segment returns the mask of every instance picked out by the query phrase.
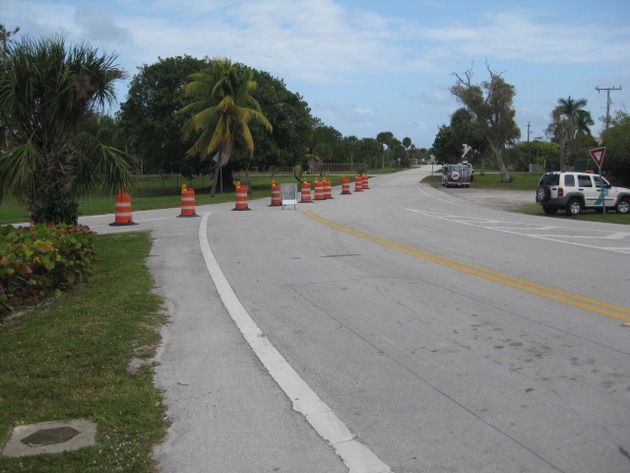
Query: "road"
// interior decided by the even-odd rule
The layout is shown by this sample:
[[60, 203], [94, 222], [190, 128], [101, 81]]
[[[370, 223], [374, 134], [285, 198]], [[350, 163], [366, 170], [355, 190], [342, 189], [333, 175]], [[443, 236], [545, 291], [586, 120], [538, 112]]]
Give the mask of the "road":
[[[156, 276], [157, 291], [169, 302], [172, 320], [165, 330], [155, 382], [163, 388], [173, 424], [167, 441], [156, 453], [163, 471], [412, 472], [610, 472], [630, 472], [630, 327], [629, 275], [630, 235], [627, 226], [578, 222], [544, 216], [530, 216], [490, 209], [419, 182], [430, 167], [370, 179], [370, 190], [345, 196], [336, 189], [333, 200], [299, 205], [297, 211], [268, 206], [268, 201], [250, 201], [251, 212], [233, 212], [230, 204], [197, 208], [200, 218], [175, 218], [172, 210], [134, 213], [135, 227], [108, 227], [102, 217], [83, 220], [99, 232], [151, 229], [156, 240], [148, 265]], [[290, 389], [302, 382], [328, 417], [322, 428]], [[263, 361], [269, 349], [291, 373], [287, 381], [273, 374], [275, 363]], [[351, 434], [352, 441], [334, 442], [339, 431]]]

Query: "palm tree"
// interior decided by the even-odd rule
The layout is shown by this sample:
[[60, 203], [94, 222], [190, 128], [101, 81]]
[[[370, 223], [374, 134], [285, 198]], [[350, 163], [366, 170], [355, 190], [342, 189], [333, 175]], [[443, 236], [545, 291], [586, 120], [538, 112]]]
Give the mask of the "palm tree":
[[252, 71], [239, 64], [233, 63], [227, 58], [214, 59], [212, 66], [190, 76], [191, 81], [184, 86], [184, 94], [194, 101], [181, 109], [179, 113], [193, 115], [183, 126], [184, 139], [188, 140], [194, 134], [198, 134], [197, 140], [187, 152], [188, 156], [199, 156], [202, 160], [218, 150], [217, 160], [211, 193], [214, 197], [221, 168], [229, 161], [237, 137], [242, 138], [250, 158], [254, 154], [254, 143], [249, 123], [253, 120], [262, 124], [268, 132], [272, 132], [272, 125], [262, 112], [259, 104], [252, 94], [256, 87]]
[[123, 77], [125, 73], [114, 64], [115, 56], [101, 56], [97, 50], [83, 44], [66, 48], [63, 38], [36, 40], [25, 39], [7, 45], [7, 53], [1, 60], [2, 74], [0, 78], [0, 121], [6, 128], [5, 140], [0, 151], [0, 200], [10, 195], [26, 200], [33, 222], [76, 223], [78, 216], [78, 205], [75, 201], [98, 185], [109, 192], [132, 184], [134, 173], [130, 158], [123, 152], [105, 145], [80, 128], [99, 106], [103, 106], [114, 99], [113, 81]]
[[0, 52], [5, 53], [8, 49], [9, 43], [13, 41], [11, 37], [16, 35], [21, 28], [17, 27], [13, 30], [7, 30], [5, 24], [0, 24]]
[[579, 135], [591, 136], [590, 128], [594, 123], [590, 113], [583, 109], [587, 104], [587, 99], [574, 100], [570, 96], [566, 99], [559, 99], [558, 104], [552, 112], [552, 121], [547, 129], [547, 133], [553, 136], [553, 141], [560, 143], [560, 170], [565, 170], [571, 151], [571, 145]]

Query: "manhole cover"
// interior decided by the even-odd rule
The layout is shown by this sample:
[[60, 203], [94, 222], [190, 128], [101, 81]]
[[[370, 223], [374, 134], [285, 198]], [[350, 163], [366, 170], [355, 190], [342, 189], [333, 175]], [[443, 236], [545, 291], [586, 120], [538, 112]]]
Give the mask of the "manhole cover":
[[0, 456], [16, 457], [75, 450], [96, 444], [96, 424], [86, 419], [77, 419], [68, 421], [57, 421], [15, 426], [11, 431], [9, 440], [0, 451]]
[[65, 426], [63, 427], [44, 429], [40, 430], [22, 439], [22, 441], [31, 447], [63, 443], [73, 438], [81, 432], [69, 426]]

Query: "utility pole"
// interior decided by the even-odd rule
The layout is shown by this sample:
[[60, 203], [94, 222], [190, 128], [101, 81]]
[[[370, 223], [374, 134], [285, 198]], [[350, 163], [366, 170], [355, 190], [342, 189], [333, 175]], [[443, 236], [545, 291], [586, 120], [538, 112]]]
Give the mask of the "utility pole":
[[530, 139], [530, 129], [531, 125], [529, 121], [528, 120], [527, 127], [527, 159], [530, 173], [532, 170], [532, 166], [530, 154], [530, 145], [529, 147]]
[[608, 129], [610, 122], [610, 109], [611, 103], [610, 92], [612, 91], [621, 90], [621, 86], [617, 87], [613, 86], [608, 88], [596, 87], [597, 92], [604, 91], [608, 92], [607, 93], [607, 106], [605, 126], [605, 130], [609, 130]]

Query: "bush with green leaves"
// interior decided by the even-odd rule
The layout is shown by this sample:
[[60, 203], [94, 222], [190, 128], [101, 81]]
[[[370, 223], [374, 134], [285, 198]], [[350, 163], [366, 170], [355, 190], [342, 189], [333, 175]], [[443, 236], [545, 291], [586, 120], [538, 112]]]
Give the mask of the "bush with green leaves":
[[86, 280], [93, 271], [94, 245], [95, 235], [88, 227], [80, 225], [68, 225], [62, 224], [58, 226], [38, 224], [30, 227], [14, 227], [9, 225], [0, 228], [0, 315], [11, 312], [14, 305], [30, 301], [35, 301], [51, 295], [59, 295], [65, 290]]

